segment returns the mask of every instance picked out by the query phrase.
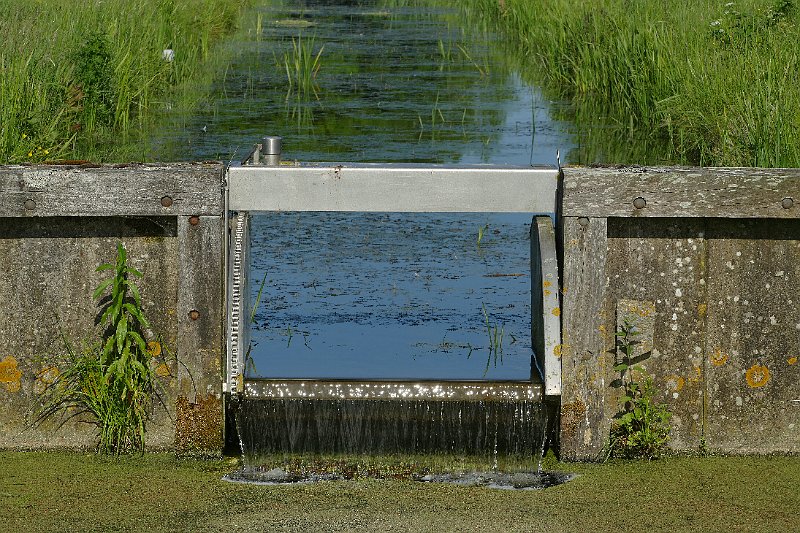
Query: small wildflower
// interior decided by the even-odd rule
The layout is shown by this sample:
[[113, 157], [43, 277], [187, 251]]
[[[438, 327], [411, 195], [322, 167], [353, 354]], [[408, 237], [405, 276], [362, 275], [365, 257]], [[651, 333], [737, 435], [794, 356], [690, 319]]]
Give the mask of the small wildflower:
[[45, 155], [48, 155], [49, 153], [49, 149], [45, 149], [44, 152]]
[[25, 139], [29, 136], [26, 133], [22, 133], [22, 139]]
[[33, 155], [33, 152], [31, 151], [29, 151], [27, 155], [30, 159]]

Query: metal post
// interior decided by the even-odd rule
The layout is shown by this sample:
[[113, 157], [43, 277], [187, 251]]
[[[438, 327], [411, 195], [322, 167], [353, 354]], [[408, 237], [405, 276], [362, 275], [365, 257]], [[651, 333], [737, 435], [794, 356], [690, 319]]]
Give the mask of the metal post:
[[261, 155], [263, 159], [263, 164], [270, 166], [276, 166], [280, 165], [281, 160], [282, 138], [278, 136], [266, 136], [262, 139], [261, 146]]

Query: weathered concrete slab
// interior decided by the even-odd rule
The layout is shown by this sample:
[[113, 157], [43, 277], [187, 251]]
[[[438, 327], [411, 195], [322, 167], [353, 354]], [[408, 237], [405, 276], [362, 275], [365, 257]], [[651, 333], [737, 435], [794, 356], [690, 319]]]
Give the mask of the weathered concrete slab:
[[[562, 399], [562, 452], [567, 458], [594, 459], [600, 454], [613, 416], [618, 412], [619, 387], [615, 387], [614, 352], [600, 353], [600, 346], [613, 346], [612, 334], [618, 330], [623, 316], [636, 317], [647, 338], [638, 361], [654, 379], [660, 400], [673, 412], [671, 448], [695, 451], [703, 442], [712, 450], [737, 453], [800, 452], [800, 401], [797, 354], [800, 338], [800, 315], [795, 304], [800, 298], [800, 256], [800, 222], [793, 220], [734, 220], [719, 218], [636, 218], [584, 219], [584, 232], [599, 220], [607, 220], [607, 237], [595, 236], [593, 245], [579, 230], [578, 218], [565, 219], [564, 322], [564, 395]], [[569, 297], [578, 280], [581, 297]], [[572, 331], [584, 323], [584, 330]]]
[[614, 312], [606, 295], [606, 257], [608, 249], [607, 236], [607, 219], [565, 217], [563, 221], [564, 259], [562, 290], [562, 345], [560, 350], [562, 367], [561, 442], [562, 457], [568, 460], [583, 460], [596, 458], [600, 454], [608, 434], [607, 398], [611, 396], [608, 384], [612, 364], [608, 354], [614, 348], [614, 338], [608, 322]]
[[[0, 278], [0, 294], [4, 298], [0, 310], [0, 447], [75, 447], [90, 446], [94, 443], [93, 428], [76, 418], [57, 432], [58, 419], [36, 428], [30, 427], [41, 404], [41, 394], [63, 369], [66, 361], [65, 339], [77, 348], [96, 339], [97, 303], [91, 299], [93, 290], [108, 274], [95, 272], [96, 267], [115, 258], [117, 241], [126, 245], [130, 264], [141, 271], [145, 277], [138, 283], [141, 290], [144, 310], [157, 334], [163, 367], [158, 370], [165, 393], [169, 395], [175, 385], [174, 373], [177, 365], [173, 357], [176, 349], [175, 303], [177, 299], [177, 244], [175, 220], [170, 217], [154, 217], [149, 219], [56, 217], [21, 220], [12, 218], [0, 218], [0, 264], [4, 273]], [[172, 412], [156, 408], [156, 418], [148, 429], [148, 446], [171, 447], [173, 436]]]
[[707, 413], [707, 440], [708, 446], [742, 453], [761, 453], [800, 450], [800, 310], [800, 221], [713, 221], [708, 228], [708, 319], [706, 341], [706, 359], [708, 400]]
[[691, 217], [800, 218], [800, 169], [713, 168], [641, 167], [624, 167], [620, 168], [564, 168], [564, 187], [563, 216], [606, 217]]
[[83, 216], [135, 216], [220, 215], [223, 210], [222, 178], [223, 166], [216, 162], [206, 163], [142, 164], [99, 166], [0, 166], [0, 217]]
[[42, 402], [42, 392], [65, 366], [64, 337], [77, 347], [96, 338], [96, 304], [91, 297], [93, 290], [108, 274], [95, 272], [97, 265], [114, 260], [118, 241], [124, 243], [130, 263], [145, 275], [139, 283], [146, 313], [153, 326], [150, 349], [155, 356], [162, 387], [160, 402], [153, 406], [154, 420], [148, 428], [147, 445], [152, 448], [179, 448], [204, 453], [221, 451], [223, 419], [221, 393], [223, 346], [223, 185], [222, 164], [144, 165], [90, 167], [0, 167], [0, 265], [4, 274], [0, 278], [0, 405], [0, 447], [91, 447], [96, 441], [94, 429], [77, 416], [57, 431], [59, 420], [49, 421], [38, 427], [30, 427]]
[[[561, 320], [560, 287], [554, 228], [551, 217], [534, 217], [531, 226], [530, 236], [531, 246], [531, 333], [536, 363], [544, 383], [544, 394], [554, 396], [561, 395]], [[531, 379], [539, 379], [538, 375]]]

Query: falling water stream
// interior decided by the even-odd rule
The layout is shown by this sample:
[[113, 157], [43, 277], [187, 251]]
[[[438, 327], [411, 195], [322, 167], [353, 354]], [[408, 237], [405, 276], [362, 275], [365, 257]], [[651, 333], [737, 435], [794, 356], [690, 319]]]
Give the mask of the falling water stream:
[[[480, 457], [489, 472], [507, 457], [516, 457], [536, 471], [553, 417], [536, 393], [539, 373], [532, 367], [529, 236], [531, 215], [276, 213], [252, 217], [250, 283], [257, 306], [253, 321], [247, 395], [239, 400], [236, 416], [247, 467], [281, 473], [268, 465], [301, 454], [431, 455]], [[194, 117], [177, 121], [161, 149], [184, 153], [188, 146], [192, 159], [242, 160], [257, 139], [265, 135], [283, 136], [284, 158], [306, 161], [403, 162], [441, 164], [555, 165], [557, 149], [564, 155], [572, 146], [566, 125], [551, 119], [552, 106], [537, 88], [524, 85], [509, 65], [504, 47], [493, 35], [464, 28], [457, 8], [392, 1], [309, 0], [302, 2], [276, 1], [252, 11], [253, 28], [234, 44], [236, 56], [218, 83], [214, 101]], [[308, 46], [320, 63], [310, 90], [304, 93], [289, 85], [286, 68], [295, 47]], [[454, 396], [446, 392], [454, 379], [464, 384]], [[305, 387], [328, 387], [328, 392], [309, 394]], [[494, 395], [492, 385], [515, 393]]]

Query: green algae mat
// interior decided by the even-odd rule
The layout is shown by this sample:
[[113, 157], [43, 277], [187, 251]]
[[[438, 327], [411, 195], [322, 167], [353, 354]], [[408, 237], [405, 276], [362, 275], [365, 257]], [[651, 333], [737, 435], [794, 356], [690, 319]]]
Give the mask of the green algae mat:
[[220, 478], [240, 466], [235, 459], [207, 461], [177, 459], [168, 453], [119, 458], [68, 452], [0, 452], [0, 531], [20, 532], [95, 531], [194, 531], [199, 532], [294, 531], [593, 531], [794, 531], [800, 528], [800, 457], [673, 457], [651, 462], [612, 462], [604, 464], [563, 464], [549, 458], [545, 468], [581, 474], [574, 481], [540, 491], [514, 491], [409, 481], [365, 480], [282, 486], [249, 485], [224, 482]]

